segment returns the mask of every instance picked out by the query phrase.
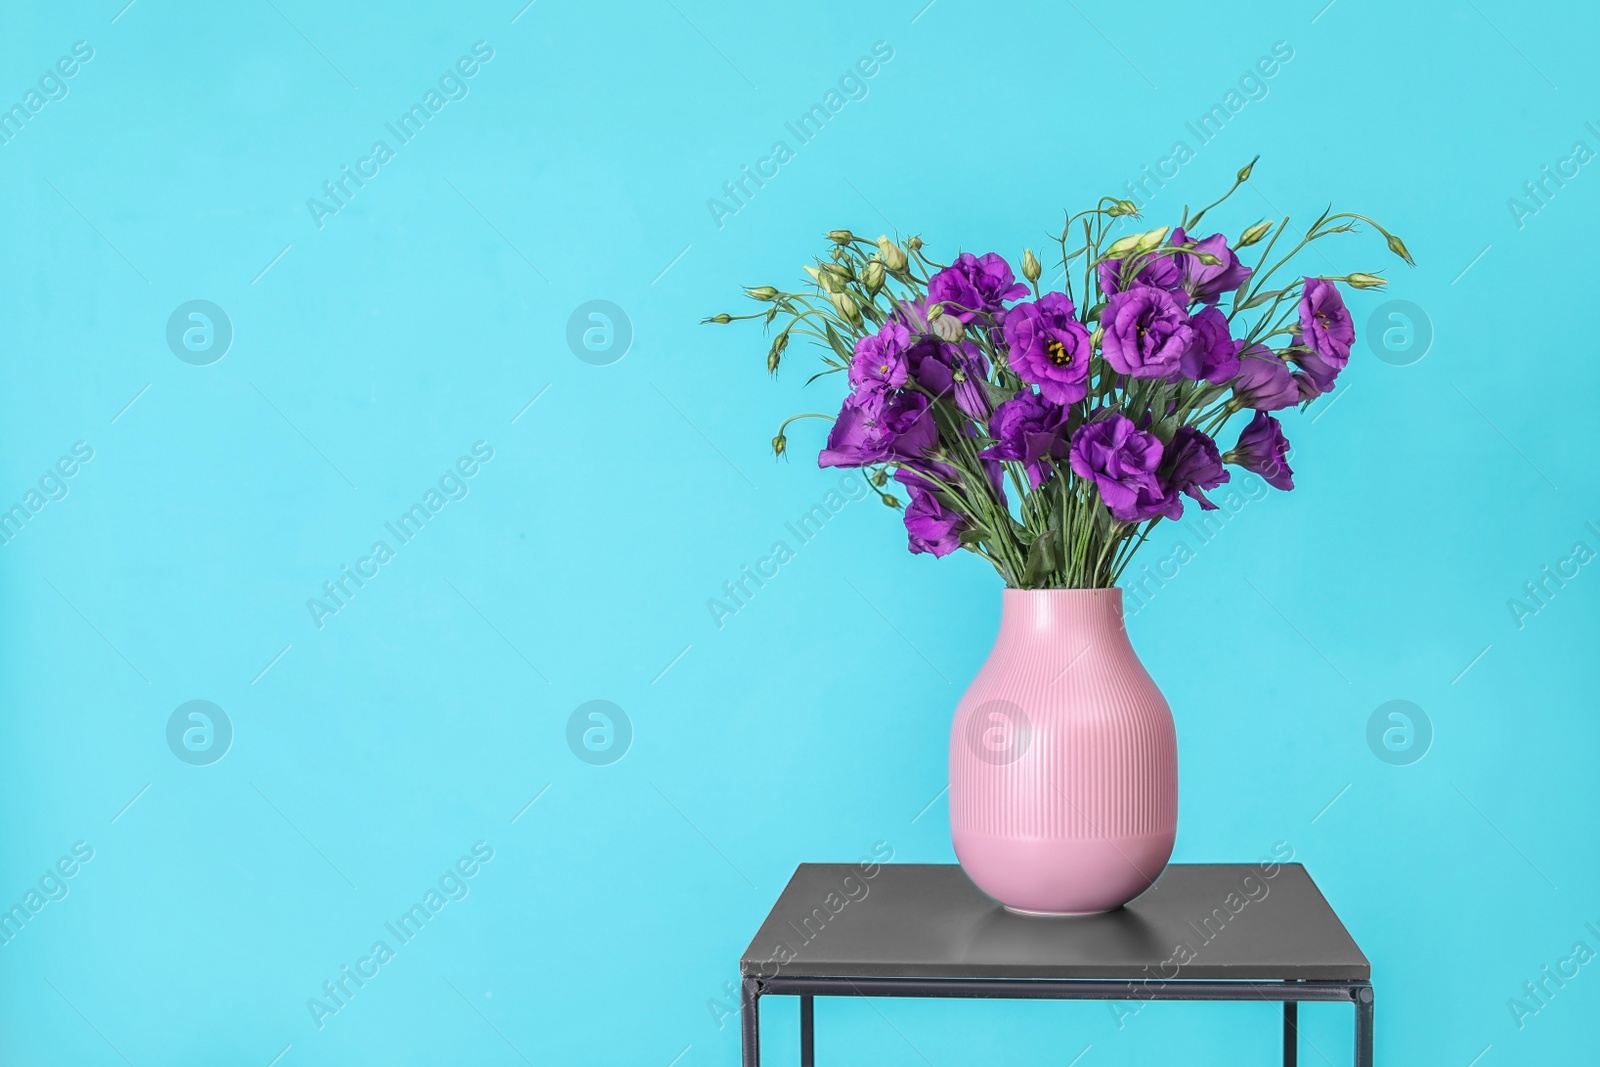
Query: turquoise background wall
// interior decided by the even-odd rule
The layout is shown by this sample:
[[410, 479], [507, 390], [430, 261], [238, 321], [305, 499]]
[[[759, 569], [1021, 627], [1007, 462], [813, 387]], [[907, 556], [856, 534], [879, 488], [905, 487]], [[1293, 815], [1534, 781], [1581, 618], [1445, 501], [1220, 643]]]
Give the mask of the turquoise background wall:
[[[1211, 220], [1229, 232], [1282, 212], [1308, 221], [1329, 202], [1377, 216], [1405, 237], [1420, 265], [1406, 269], [1370, 234], [1327, 245], [1311, 272], [1386, 269], [1393, 291], [1351, 297], [1361, 339], [1338, 391], [1287, 421], [1300, 488], [1245, 496], [1192, 559], [1145, 586], [1132, 637], [1176, 710], [1182, 768], [1178, 861], [1253, 861], [1285, 842], [1314, 875], [1374, 964], [1379, 1062], [1492, 1067], [1583, 1058], [1600, 1034], [1600, 964], [1585, 964], [1538, 1002], [1523, 987], [1600, 941], [1596, 693], [1600, 579], [1592, 250], [1600, 239], [1600, 78], [1590, 60], [1600, 18], [1588, 5], [1461, 2], [1073, 3], [470, 0], [437, 4], [10, 2], [1, 13], [0, 507], [19, 506], [0, 551], [0, 906], [23, 906], [0, 949], [0, 1059], [9, 1064], [736, 1064], [735, 960], [800, 860], [952, 861], [943, 793], [949, 715], [998, 623], [997, 581], [976, 558], [910, 557], [895, 514], [856, 491], [742, 608], [719, 621], [707, 605], [842, 480], [812, 466], [817, 424], [796, 427], [788, 463], [766, 451], [782, 416], [838, 402], [829, 386], [802, 392], [807, 352], [771, 382], [758, 329], [697, 324], [738, 304], [739, 285], [792, 281], [829, 228], [922, 235], [936, 255], [1043, 247], [1061, 212], [1138, 181], [1152, 226], [1214, 195], [1258, 152], [1256, 178]], [[1271, 1063], [1280, 1038], [1272, 1007], [904, 1003], [825, 1003], [818, 1042], [826, 1063]], [[1349, 1008], [1311, 1006], [1303, 1062], [1346, 1062]], [[793, 1062], [793, 1006], [773, 1000], [765, 1017], [771, 1062]], [[785, 127], [836, 88], [843, 106], [803, 145]], [[747, 167], [778, 171], [737, 203], [723, 189]], [[388, 929], [420, 902], [431, 917], [404, 940]], [[1167, 529], [1141, 555], [1158, 565], [1185, 531]]]

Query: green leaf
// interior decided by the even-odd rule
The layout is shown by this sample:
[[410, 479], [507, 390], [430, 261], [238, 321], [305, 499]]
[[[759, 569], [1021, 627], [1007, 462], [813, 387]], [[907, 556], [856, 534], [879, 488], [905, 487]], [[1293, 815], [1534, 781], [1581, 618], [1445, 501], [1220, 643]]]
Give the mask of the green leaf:
[[1259, 306], [1277, 298], [1290, 290], [1291, 286], [1275, 290], [1262, 292], [1235, 308], [1235, 312], [1247, 310]]
[[1058, 535], [1056, 530], [1047, 530], [1037, 538], [1029, 549], [1023, 577], [1024, 587], [1033, 588], [1059, 567]]
[[824, 323], [828, 342], [838, 356], [848, 364], [853, 359], [853, 353], [850, 347], [846, 345], [842, 337], [834, 328], [831, 323]]

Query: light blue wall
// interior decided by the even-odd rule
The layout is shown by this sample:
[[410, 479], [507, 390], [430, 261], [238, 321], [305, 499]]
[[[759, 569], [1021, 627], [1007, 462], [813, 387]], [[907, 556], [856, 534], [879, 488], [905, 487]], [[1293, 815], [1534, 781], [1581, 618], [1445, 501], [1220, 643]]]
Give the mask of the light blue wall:
[[[93, 455], [0, 551], [0, 905], [19, 901], [78, 842], [93, 855], [0, 951], [0, 1058], [9, 1064], [517, 1064], [735, 1064], [738, 1028], [715, 1010], [747, 939], [799, 860], [853, 860], [885, 841], [900, 861], [951, 861], [943, 789], [948, 715], [994, 636], [998, 581], [974, 558], [909, 557], [895, 516], [871, 499], [850, 502], [721, 628], [706, 605], [840, 480], [811, 466], [817, 424], [792, 435], [792, 462], [773, 462], [766, 444], [783, 415], [838, 402], [830, 389], [804, 394], [805, 351], [772, 383], [758, 329], [698, 326], [750, 284], [791, 281], [829, 227], [922, 233], [935, 252], [1042, 249], [1062, 210], [1117, 191], [1184, 141], [1196, 155], [1150, 203], [1152, 225], [1208, 198], [1258, 152], [1257, 177], [1214, 222], [1231, 232], [1281, 209], [1307, 221], [1329, 202], [1378, 215], [1405, 237], [1421, 265], [1404, 268], [1369, 234], [1328, 248], [1311, 272], [1386, 269], [1395, 291], [1352, 298], [1360, 328], [1387, 298], [1417, 304], [1434, 336], [1420, 363], [1391, 366], [1363, 338], [1338, 393], [1287, 422], [1300, 489], [1249, 503], [1136, 615], [1133, 638], [1178, 715], [1183, 775], [1178, 861], [1252, 860], [1289, 841], [1374, 962], [1380, 1063], [1570, 1063], [1593, 1049], [1600, 963], [1585, 967], [1519, 1030], [1506, 1003], [1583, 941], [1600, 951], [1600, 866], [1594, 844], [1599, 563], [1582, 566], [1520, 625], [1507, 601], [1600, 536], [1593, 312], [1600, 166], [1590, 163], [1519, 219], [1507, 202], [1582, 143], [1600, 151], [1594, 12], [1580, 4], [1312, 2], [1231, 4], [727, 3], [716, 0], [345, 5], [96, 0], [6, 5], [0, 16], [0, 105], [17, 102], [81, 40], [94, 54], [0, 151], [0, 505], [18, 502], [78, 442]], [[1120, 1022], [1106, 1006], [888, 1003], [820, 1007], [824, 1062], [1004, 1062], [1109, 1064], [1273, 1062], [1278, 1030], [1269, 1007], [1157, 1006]], [[1390, 699], [1422, 707], [1435, 735], [1423, 760], [1395, 767], [1367, 747], [1368, 717]], [[634, 735], [622, 761], [591, 766], [568, 749], [568, 717], [597, 698], [624, 708]], [[634, 337], [619, 363], [582, 362], [565, 340], [573, 309], [600, 298], [624, 308]], [[167, 346], [168, 317], [197, 298], [222, 307], [234, 334], [221, 361], [193, 366]], [[220, 706], [234, 734], [219, 763], [183, 763], [167, 742], [168, 719], [191, 699]], [[478, 42], [494, 53], [409, 144], [384, 129]], [[879, 42], [893, 55], [809, 145], [785, 130]], [[1294, 56], [1203, 146], [1188, 127], [1279, 42]], [[706, 202], [782, 138], [798, 150], [762, 190], [719, 226]], [[383, 938], [395, 956], [319, 1030], [306, 1002]], [[480, 442], [484, 461], [409, 544], [385, 531]], [[394, 156], [320, 227], [305, 203], [382, 138]], [[383, 538], [395, 555], [319, 628], [306, 602]], [[385, 930], [465, 855], [474, 874], [409, 944]], [[1307, 1008], [1306, 1038], [1335, 1063], [1347, 1056], [1349, 1009]], [[770, 1056], [793, 1063], [793, 1006], [770, 1002]], [[1177, 532], [1163, 531], [1142, 558], [1166, 558]]]

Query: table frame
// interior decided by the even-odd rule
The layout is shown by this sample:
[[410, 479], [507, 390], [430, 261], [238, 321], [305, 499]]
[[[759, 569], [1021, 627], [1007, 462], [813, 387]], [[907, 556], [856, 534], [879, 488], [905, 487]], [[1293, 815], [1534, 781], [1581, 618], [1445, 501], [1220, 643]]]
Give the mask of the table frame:
[[770, 977], [744, 976], [741, 993], [741, 1038], [743, 1067], [760, 1067], [759, 1003], [762, 996], [797, 996], [800, 1002], [800, 1051], [802, 1067], [814, 1067], [814, 998], [818, 996], [1008, 999], [1029, 1000], [1118, 1000], [1256, 1002], [1281, 1002], [1283, 1006], [1283, 1062], [1286, 1067], [1298, 1067], [1298, 1004], [1305, 1001], [1353, 1003], [1355, 1010], [1355, 1067], [1373, 1067], [1374, 994], [1369, 980], [1319, 980], [1297, 981], [1206, 980], [996, 979], [778, 976]]

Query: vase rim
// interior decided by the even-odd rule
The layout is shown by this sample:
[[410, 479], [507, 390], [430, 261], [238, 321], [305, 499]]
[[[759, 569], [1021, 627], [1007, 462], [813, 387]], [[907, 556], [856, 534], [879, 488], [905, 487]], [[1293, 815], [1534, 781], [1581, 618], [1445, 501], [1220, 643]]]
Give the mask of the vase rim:
[[1030, 596], [1040, 594], [1063, 597], [1094, 598], [1110, 595], [1120, 599], [1123, 591], [1120, 586], [1099, 588], [1077, 588], [1059, 587], [1036, 589], [1025, 589], [1006, 587], [1002, 592], [1007, 596]]

